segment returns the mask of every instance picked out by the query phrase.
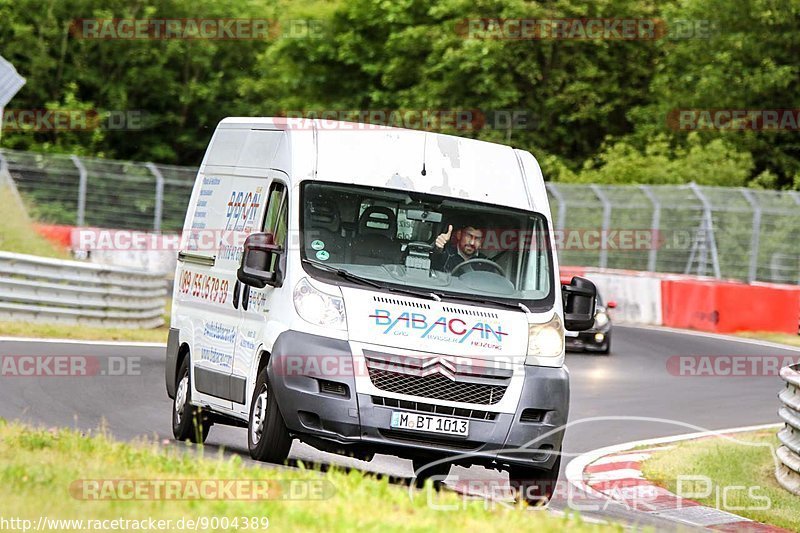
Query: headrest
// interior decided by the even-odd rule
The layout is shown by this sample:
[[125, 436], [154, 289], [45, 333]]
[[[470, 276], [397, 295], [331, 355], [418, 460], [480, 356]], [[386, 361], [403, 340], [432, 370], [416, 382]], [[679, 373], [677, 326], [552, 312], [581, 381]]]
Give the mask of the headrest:
[[396, 215], [390, 208], [382, 206], [369, 206], [362, 214], [359, 220], [359, 234], [375, 233], [384, 235], [392, 238], [396, 237], [397, 227]]
[[306, 205], [307, 209], [307, 221], [309, 226], [319, 229], [326, 229], [334, 232], [338, 232], [340, 227], [340, 217], [337, 207], [330, 201], [320, 198], [315, 198], [308, 201]]

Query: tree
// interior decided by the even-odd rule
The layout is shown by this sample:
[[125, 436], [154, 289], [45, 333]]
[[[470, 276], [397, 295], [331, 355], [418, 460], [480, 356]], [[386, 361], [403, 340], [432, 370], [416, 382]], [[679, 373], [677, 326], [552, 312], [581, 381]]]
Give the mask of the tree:
[[[629, 140], [641, 148], [658, 134], [668, 131], [674, 143], [686, 144], [688, 133], [667, 129], [666, 118], [671, 111], [678, 109], [795, 109], [800, 96], [800, 64], [800, 35], [796, 30], [800, 12], [800, 4], [792, 0], [684, 0], [678, 3], [664, 5], [664, 14], [667, 20], [690, 27], [695, 22], [701, 34], [685, 39], [665, 39], [658, 42], [662, 59], [658, 62], [650, 85], [651, 101], [631, 111], [629, 119], [636, 124], [635, 135]], [[788, 186], [800, 170], [800, 143], [796, 130], [779, 132], [749, 131], [707, 131], [700, 134], [704, 143], [721, 138], [738, 151], [753, 153], [752, 177], [766, 170], [777, 175], [777, 186]], [[706, 22], [711, 22], [711, 31], [706, 34], [702, 30]]]
[[2, 142], [7, 147], [84, 153], [88, 150], [101, 156], [197, 164], [217, 122], [225, 116], [248, 113], [239, 96], [240, 80], [259, 76], [252, 60], [258, 51], [268, 47], [269, 41], [249, 40], [108, 40], [81, 38], [74, 28], [77, 19], [101, 19], [124, 18], [149, 19], [274, 17], [278, 5], [267, 7], [256, 1], [177, 0], [130, 2], [112, 0], [99, 7], [93, 0], [66, 0], [62, 2], [38, 0], [16, 0], [0, 4], [0, 42], [4, 42], [3, 53], [27, 79], [27, 84], [12, 102], [16, 109], [68, 108], [93, 109], [103, 118], [114, 112], [117, 117], [133, 116], [141, 122], [127, 122], [127, 131], [108, 127], [101, 131], [57, 131], [8, 133]]

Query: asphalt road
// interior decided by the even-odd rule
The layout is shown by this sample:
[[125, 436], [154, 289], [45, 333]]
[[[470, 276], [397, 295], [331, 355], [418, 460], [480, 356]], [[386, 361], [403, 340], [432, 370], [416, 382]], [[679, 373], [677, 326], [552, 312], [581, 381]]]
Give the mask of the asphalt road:
[[[798, 359], [800, 352], [739, 341], [684, 334], [660, 329], [615, 326], [611, 356], [568, 354], [572, 394], [570, 422], [565, 438], [563, 467], [574, 455], [604, 446], [641, 439], [693, 432], [702, 429], [717, 429], [777, 422], [777, 394], [782, 385], [776, 374], [744, 377], [678, 375], [680, 356], [772, 356]], [[85, 430], [96, 429], [103, 423], [116, 438], [128, 440], [142, 436], [171, 440], [170, 418], [172, 404], [165, 391], [163, 366], [164, 349], [160, 347], [134, 347], [73, 343], [43, 343], [0, 340], [0, 356], [49, 355], [89, 356], [90, 377], [20, 376], [10, 377], [6, 367], [0, 380], [0, 417], [47, 426], [66, 426]], [[400, 477], [412, 476], [411, 462], [388, 456], [377, 456], [370, 464], [320, 452], [295, 441], [291, 456], [302, 460], [346, 465]], [[247, 455], [245, 429], [216, 426], [211, 431], [207, 443], [212, 450], [221, 445], [231, 452]], [[623, 509], [607, 509], [597, 515], [634, 521], [637, 517]], [[493, 477], [501, 474], [476, 467], [469, 473], [473, 477]], [[564, 502], [556, 501], [553, 508], [564, 508]], [[459, 474], [464, 469], [454, 469], [451, 474]], [[132, 362], [135, 366], [119, 372]], [[108, 366], [109, 357], [116, 363]]]

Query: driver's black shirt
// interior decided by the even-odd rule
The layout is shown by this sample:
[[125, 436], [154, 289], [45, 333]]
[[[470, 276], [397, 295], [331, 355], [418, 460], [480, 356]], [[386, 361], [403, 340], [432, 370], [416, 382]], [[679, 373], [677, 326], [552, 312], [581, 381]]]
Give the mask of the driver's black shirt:
[[[431, 268], [438, 271], [449, 272], [459, 264], [466, 260], [459, 254], [457, 246], [452, 243], [447, 243], [443, 249], [434, 248], [434, 251], [431, 257]], [[478, 252], [469, 259], [481, 258], [482, 259], [486, 259], [486, 257]]]

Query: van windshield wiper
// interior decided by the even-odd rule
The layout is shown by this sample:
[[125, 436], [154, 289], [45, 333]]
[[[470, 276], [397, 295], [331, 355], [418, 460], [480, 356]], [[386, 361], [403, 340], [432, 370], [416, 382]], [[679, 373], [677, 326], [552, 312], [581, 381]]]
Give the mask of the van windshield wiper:
[[383, 288], [378, 282], [357, 275], [345, 269], [340, 268], [317, 261], [306, 259], [302, 259], [303, 262], [313, 265], [316, 267], [324, 269], [335, 273], [339, 276], [352, 281], [378, 288]]
[[374, 280], [363, 277], [344, 269], [320, 262], [308, 259], [302, 259], [303, 262], [316, 266], [334, 273], [345, 279], [378, 288], [404, 294], [431, 299], [437, 301], [441, 301], [441, 296], [433, 292], [419, 291], [415, 291], [410, 289], [391, 287]]
[[431, 299], [440, 303], [441, 299], [441, 295], [431, 291], [416, 291], [411, 289], [403, 288], [387, 287], [383, 287], [389, 290], [395, 292]]
[[529, 308], [520, 302], [512, 302], [472, 296], [466, 296], [453, 295], [452, 293], [448, 293], [441, 296], [446, 299], [455, 299], [468, 301], [478, 303], [491, 304], [511, 308], [517, 310], [522, 310], [530, 314]]

